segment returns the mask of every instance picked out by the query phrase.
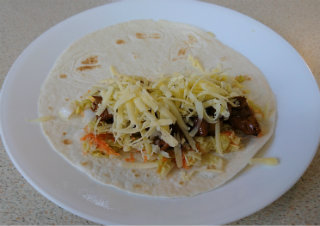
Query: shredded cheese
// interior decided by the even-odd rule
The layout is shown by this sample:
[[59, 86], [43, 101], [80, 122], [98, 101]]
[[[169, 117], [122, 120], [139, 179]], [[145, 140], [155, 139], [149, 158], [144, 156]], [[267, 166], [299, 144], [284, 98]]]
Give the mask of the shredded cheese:
[[191, 62], [192, 66], [198, 69], [202, 72], [204, 72], [204, 68], [201, 63], [200, 63], [198, 59], [195, 58], [191, 55], [189, 55], [188, 58], [189, 61]]
[[279, 160], [278, 158], [270, 157], [266, 158], [268, 157], [264, 158], [252, 158], [249, 163], [252, 164], [258, 164], [273, 165], [277, 165], [279, 164]]
[[44, 122], [49, 121], [55, 119], [55, 116], [43, 116], [36, 119], [30, 120], [28, 121], [30, 122]]
[[[151, 164], [139, 163], [126, 163], [125, 167], [152, 168], [160, 157], [165, 159], [165, 163], [160, 162], [165, 168], [158, 167], [158, 171], [165, 172], [172, 167], [172, 161], [179, 167], [188, 167], [201, 159], [201, 153], [196, 144], [195, 140], [198, 129], [191, 118], [196, 118], [215, 124], [215, 150], [219, 155], [224, 153], [220, 131], [220, 118], [228, 118], [230, 114], [227, 105], [232, 97], [243, 94], [242, 85], [245, 77], [231, 77], [226, 75], [219, 68], [207, 74], [201, 64], [196, 58], [189, 56], [190, 61], [194, 67], [199, 69], [199, 74], [190, 74], [184, 75], [177, 73], [159, 77], [154, 81], [138, 76], [120, 74], [114, 66], [109, 67], [114, 77], [102, 81], [91, 89], [83, 103], [76, 103], [76, 115], [95, 101], [94, 96], [99, 96], [103, 99], [98, 105], [95, 113], [98, 117], [106, 110], [113, 115], [113, 124], [102, 124], [99, 117], [92, 123], [93, 133], [97, 135], [101, 132], [113, 134], [115, 143], [121, 147], [124, 152], [139, 151], [143, 160]], [[154, 147], [154, 138], [162, 140], [174, 150], [173, 155]], [[182, 150], [182, 143], [190, 145], [192, 152]], [[206, 111], [207, 106], [215, 109], [214, 115], [209, 115]], [[173, 134], [172, 128], [177, 127], [181, 135]], [[209, 170], [220, 170], [218, 166]]]

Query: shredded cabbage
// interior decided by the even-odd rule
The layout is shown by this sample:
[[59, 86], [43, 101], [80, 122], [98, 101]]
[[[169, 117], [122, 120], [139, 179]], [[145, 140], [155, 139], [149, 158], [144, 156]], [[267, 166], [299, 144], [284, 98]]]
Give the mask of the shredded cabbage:
[[169, 159], [161, 156], [158, 161], [158, 165], [157, 172], [161, 175], [159, 176], [163, 178], [166, 177], [171, 170], [172, 168], [173, 170], [174, 165], [175, 165], [172, 159]]
[[222, 171], [224, 170], [225, 162], [225, 160], [221, 157], [217, 156], [212, 153], [206, 153], [202, 158], [202, 164], [208, 167], [205, 169], [210, 169]]

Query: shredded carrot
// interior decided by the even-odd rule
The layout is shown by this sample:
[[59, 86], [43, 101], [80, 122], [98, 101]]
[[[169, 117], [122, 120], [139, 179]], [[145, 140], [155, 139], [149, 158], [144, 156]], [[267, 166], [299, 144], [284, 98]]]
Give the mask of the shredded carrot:
[[99, 139], [106, 140], [106, 139], [110, 140], [115, 141], [115, 139], [113, 135], [114, 134], [108, 133], [103, 133], [105, 134], [100, 134], [96, 135]]
[[184, 169], [188, 169], [191, 167], [187, 166], [187, 165], [184, 153], [182, 153], [182, 166]]
[[222, 134], [226, 134], [224, 135], [231, 136], [233, 133], [233, 131], [229, 130], [228, 131], [224, 131], [220, 133]]
[[89, 133], [88, 126], [87, 124], [84, 128], [84, 131], [87, 133]]
[[[83, 138], [82, 136], [81, 141], [87, 140], [89, 138], [95, 137], [99, 139], [100, 140], [104, 140], [109, 139], [114, 141], [114, 137], [113, 134], [109, 133], [102, 134], [98, 134], [94, 135], [93, 133], [90, 133], [86, 134]], [[86, 132], [86, 127], [85, 130]]]
[[89, 140], [89, 144], [95, 144], [99, 150], [100, 150], [106, 153], [107, 154], [118, 156], [120, 155], [120, 154], [116, 152], [105, 142], [103, 138], [107, 135], [103, 134], [95, 135], [92, 133], [88, 133], [80, 139], [81, 141], [88, 140]]
[[164, 162], [168, 161], [168, 159], [164, 157], [162, 158], [162, 162]]
[[90, 133], [89, 133], [87, 134], [81, 138], [79, 139], [82, 141], [84, 141], [91, 137], [91, 135], [94, 135]]
[[145, 156], [147, 155], [143, 156], [144, 162], [147, 162], [148, 160], [147, 156]]
[[204, 152], [203, 151], [199, 142], [196, 142], [196, 147], [200, 152]]
[[231, 140], [230, 145], [231, 145], [235, 146], [240, 147], [240, 145], [235, 143], [232, 141]]
[[130, 158], [126, 158], [125, 161], [130, 162], [134, 162], [135, 160], [133, 153], [130, 153]]

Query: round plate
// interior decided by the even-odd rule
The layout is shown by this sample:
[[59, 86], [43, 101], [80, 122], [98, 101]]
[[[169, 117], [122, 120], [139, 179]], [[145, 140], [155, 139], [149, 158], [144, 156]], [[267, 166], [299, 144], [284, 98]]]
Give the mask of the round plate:
[[[10, 70], [3, 86], [1, 101], [1, 134], [8, 154], [16, 167], [29, 183], [50, 200], [73, 213], [98, 223], [108, 224], [219, 224], [231, 222], [251, 214], [276, 200], [294, 184], [304, 172], [314, 156], [319, 141], [320, 129], [320, 100], [319, 91], [311, 72], [299, 54], [284, 39], [262, 24], [248, 17], [228, 9], [205, 3], [193, 1], [157, 1], [139, 0], [117, 2], [89, 10], [68, 19], [50, 29], [29, 45], [16, 61]], [[245, 55], [264, 73], [276, 96], [278, 107], [278, 119], [275, 134], [265, 149], [264, 155], [280, 158], [280, 166], [254, 166], [241, 172], [237, 177], [218, 189], [191, 198], [171, 199], [143, 197], [126, 193], [95, 182], [69, 164], [53, 150], [42, 134], [39, 125], [28, 121], [37, 117], [37, 101], [42, 84], [58, 56], [74, 41], [86, 34], [110, 25], [135, 19], [151, 19], [149, 18], [183, 22], [197, 26], [214, 33], [218, 39]]]

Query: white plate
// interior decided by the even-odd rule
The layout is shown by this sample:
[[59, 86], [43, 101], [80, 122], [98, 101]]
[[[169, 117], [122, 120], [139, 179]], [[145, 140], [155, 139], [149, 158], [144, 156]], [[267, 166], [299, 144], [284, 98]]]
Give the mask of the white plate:
[[[311, 73], [302, 58], [284, 39], [262, 24], [237, 12], [210, 4], [191, 1], [155, 1], [139, 0], [113, 3], [83, 12], [66, 20], [50, 29], [29, 45], [16, 61], [10, 70], [3, 86], [1, 102], [1, 134], [7, 151], [14, 164], [27, 181], [42, 194], [60, 206], [80, 216], [99, 223], [112, 224], [218, 224], [231, 222], [251, 214], [274, 201], [290, 188], [301, 176], [313, 158], [319, 141], [320, 129], [320, 99], [318, 87]], [[226, 44], [239, 51], [260, 68], [267, 78], [276, 96], [278, 105], [278, 120], [274, 138], [266, 149], [265, 156], [272, 156], [280, 158], [281, 164], [275, 167], [265, 166], [255, 166], [245, 171], [225, 185], [215, 190], [192, 198], [176, 199], [165, 199], [147, 198], [128, 194], [96, 183], [67, 163], [64, 159], [54, 152], [42, 134], [39, 126], [26, 120], [37, 118], [37, 103], [40, 87], [59, 54], [73, 41], [88, 33], [112, 24], [135, 19], [151, 19], [149, 18], [184, 22], [198, 26], [213, 32]]]

